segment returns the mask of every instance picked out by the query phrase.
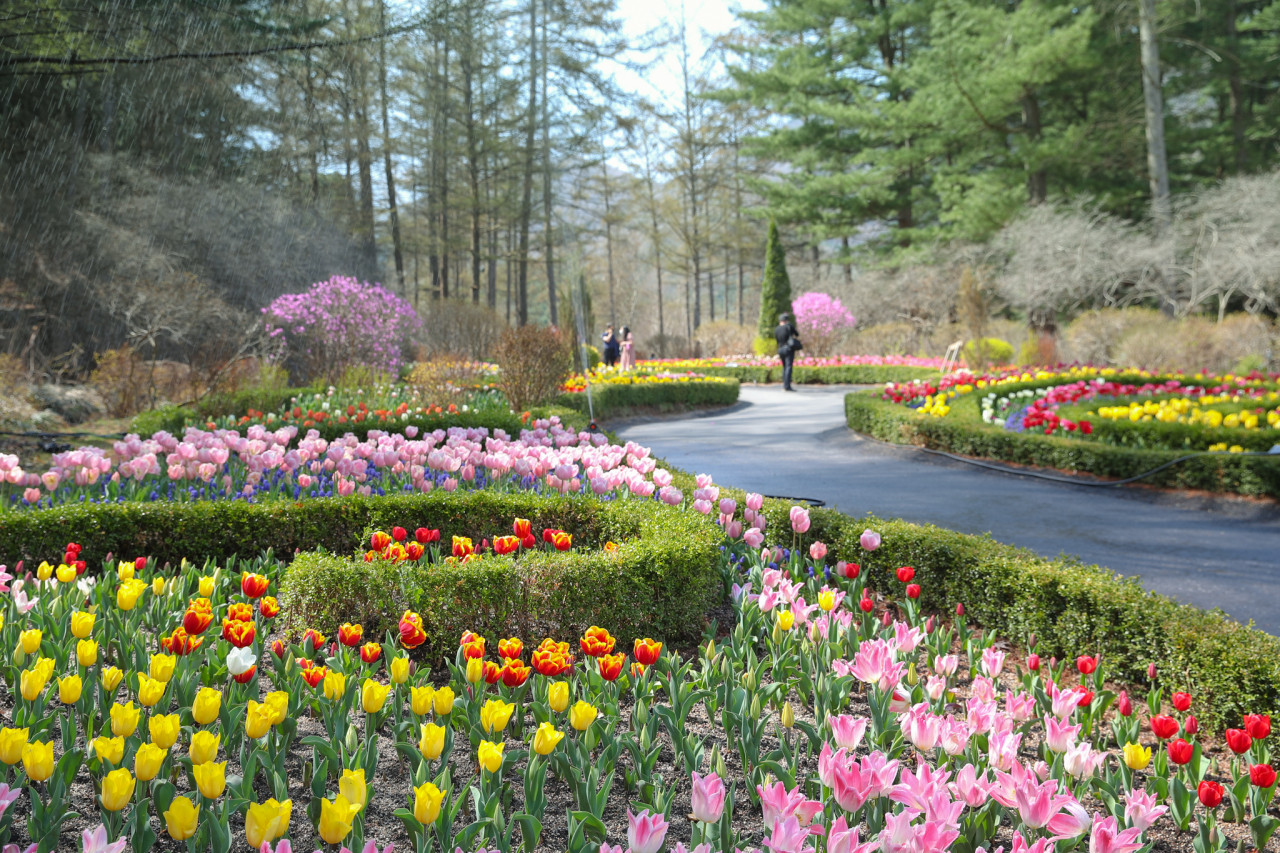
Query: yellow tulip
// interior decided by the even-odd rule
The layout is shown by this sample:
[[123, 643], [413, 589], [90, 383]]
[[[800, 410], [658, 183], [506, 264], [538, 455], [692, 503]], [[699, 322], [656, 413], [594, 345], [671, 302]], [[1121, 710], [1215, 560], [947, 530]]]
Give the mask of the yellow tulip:
[[563, 732], [559, 731], [549, 722], [543, 722], [539, 726], [535, 734], [533, 742], [533, 748], [536, 753], [544, 756], [550, 754], [565, 736]]
[[130, 611], [135, 607], [139, 597], [148, 586], [140, 580], [127, 580], [117, 589], [116, 601], [118, 608], [124, 611]]
[[62, 564], [60, 564], [55, 571], [58, 582], [64, 584], [68, 584], [76, 580], [77, 574], [75, 567]]
[[139, 673], [138, 701], [141, 706], [151, 708], [158, 704], [163, 697], [166, 689], [166, 683]]
[[126, 737], [131, 736], [137, 728], [140, 717], [140, 709], [135, 707], [132, 702], [122, 705], [118, 703], [113, 704], [110, 710], [111, 726], [114, 735]]
[[175, 797], [168, 809], [163, 814], [168, 835], [175, 840], [183, 841], [193, 837], [198, 826], [199, 810], [190, 799], [184, 796]]
[[326, 673], [323, 683], [324, 694], [327, 699], [334, 700], [339, 700], [345, 695], [346, 687], [346, 677], [341, 673], [330, 670]]
[[560, 681], [549, 684], [548, 692], [548, 701], [551, 708], [554, 712], [559, 713], [563, 712], [569, 705], [570, 695], [568, 682]]
[[32, 667], [33, 672], [37, 673], [41, 679], [47, 683], [54, 673], [56, 666], [55, 661], [51, 658], [42, 657], [37, 659], [36, 663]]
[[165, 715], [154, 715], [150, 717], [148, 724], [151, 741], [158, 747], [164, 750], [170, 749], [176, 742], [180, 733], [180, 719], [177, 713]]
[[777, 624], [780, 629], [784, 631], [789, 631], [792, 627], [794, 623], [794, 614], [789, 610], [779, 610], [777, 617]]
[[386, 702], [390, 688], [375, 681], [367, 678], [362, 685], [362, 708], [368, 714], [375, 714], [381, 710]]
[[131, 561], [121, 561], [118, 566], [118, 575], [121, 581], [125, 582], [133, 580], [136, 570], [135, 563]]
[[75, 704], [80, 698], [82, 694], [82, 680], [80, 676], [76, 675], [71, 675], [58, 679], [58, 686], [59, 700], [64, 704]]
[[189, 754], [194, 765], [198, 765], [211, 762], [216, 758], [220, 744], [220, 735], [215, 735], [211, 732], [203, 730], [194, 733], [189, 749]]
[[265, 843], [272, 843], [287, 833], [291, 815], [292, 801], [288, 799], [282, 802], [270, 799], [262, 803], [249, 804], [245, 819], [245, 831], [249, 845], [255, 850]]
[[820, 608], [824, 611], [828, 612], [834, 609], [835, 603], [835, 590], [823, 590], [818, 593], [818, 601]]
[[55, 764], [52, 742], [36, 742], [27, 743], [22, 752], [22, 762], [28, 777], [34, 781], [45, 781], [52, 776]]
[[1127, 766], [1132, 770], [1141, 770], [1146, 768], [1150, 762], [1152, 757], [1152, 752], [1150, 748], [1146, 748], [1134, 743], [1127, 743], [1123, 749], [1123, 758]]
[[422, 724], [419, 748], [425, 759], [430, 760], [435, 760], [441, 755], [444, 747], [446, 731], [444, 727], [433, 724]]
[[278, 725], [285, 720], [288, 715], [290, 697], [288, 692], [284, 691], [274, 691], [267, 694], [264, 700], [264, 704], [271, 710], [271, 725], [274, 726]]
[[344, 797], [353, 805], [357, 806], [357, 811], [367, 805], [367, 785], [364, 769], [344, 769], [339, 780], [339, 794]]
[[250, 738], [255, 740], [264, 736], [268, 733], [271, 727], [272, 712], [269, 707], [254, 700], [249, 700], [246, 713], [245, 733]]
[[104, 687], [108, 693], [113, 692], [119, 685], [123, 678], [123, 672], [117, 667], [111, 666], [102, 670], [102, 682]]
[[197, 788], [202, 795], [210, 799], [216, 799], [222, 795], [225, 790], [226, 784], [225, 772], [226, 762], [209, 762], [193, 765], [192, 772]]
[[73, 636], [79, 640], [87, 639], [90, 635], [94, 626], [96, 618], [93, 614], [83, 611], [79, 611], [72, 614], [71, 621], [71, 632]]
[[342, 795], [338, 794], [332, 802], [327, 800], [321, 800], [321, 812], [318, 831], [322, 839], [328, 844], [337, 844], [347, 837], [351, 830], [354, 817], [360, 810], [360, 806], [354, 805]]
[[122, 768], [111, 771], [102, 779], [101, 800], [103, 808], [109, 811], [117, 812], [127, 807], [134, 793], [136, 781], [128, 769]]
[[135, 755], [134, 773], [139, 781], [148, 782], [157, 776], [163, 762], [167, 756], [167, 751], [152, 743], [141, 745]]
[[465, 676], [467, 681], [472, 684], [477, 684], [484, 678], [484, 661], [480, 658], [469, 658], [467, 662]]
[[218, 719], [223, 694], [217, 689], [209, 687], [202, 687], [197, 692], [192, 709], [193, 719], [197, 725], [207, 725]]
[[425, 826], [433, 824], [440, 814], [443, 797], [443, 792], [430, 782], [426, 782], [414, 789], [415, 796], [413, 813], [416, 820], [421, 824]]
[[570, 723], [577, 731], [585, 731], [593, 723], [599, 713], [596, 708], [582, 699], [575, 703], [570, 711]]
[[411, 709], [413, 713], [420, 716], [428, 713], [433, 709], [434, 689], [430, 685], [422, 687], [411, 687]]
[[0, 729], [0, 761], [11, 766], [15, 765], [21, 761], [23, 751], [28, 742], [29, 732], [27, 728], [18, 729], [5, 727]]
[[47, 684], [47, 680], [39, 669], [23, 670], [20, 677], [20, 690], [24, 700], [33, 701], [41, 694]]
[[515, 706], [500, 699], [489, 699], [480, 711], [480, 722], [486, 732], [491, 733], [504, 730], [510, 721]]
[[161, 577], [157, 577], [153, 579], [151, 587], [154, 595], [158, 596], [163, 594], [165, 586], [165, 579]]
[[790, 729], [795, 725], [795, 713], [794, 708], [789, 701], [784, 703], [780, 716], [780, 721], [783, 727]]
[[79, 665], [86, 668], [94, 666], [97, 662], [98, 650], [98, 643], [90, 639], [82, 639], [77, 643], [76, 654]]
[[215, 578], [212, 576], [201, 576], [199, 583], [199, 596], [203, 598], [211, 598], [215, 587]]
[[399, 656], [391, 660], [390, 667], [390, 676], [392, 683], [399, 685], [404, 683], [408, 680], [410, 667], [410, 663], [407, 657]]
[[37, 652], [42, 642], [43, 634], [42, 630], [38, 629], [29, 629], [20, 632], [20, 641], [23, 651], [29, 655]]
[[173, 655], [161, 653], [151, 654], [149, 672], [151, 678], [166, 683], [170, 681], [176, 669], [177, 657]]
[[503, 762], [504, 743], [494, 743], [487, 741], [481, 741], [478, 751], [478, 763], [486, 770], [491, 773], [497, 773]]
[[53, 575], [54, 567], [46, 561], [44, 561], [38, 566], [36, 574], [37, 579], [43, 582], [49, 580], [52, 575]]
[[118, 765], [122, 762], [124, 749], [124, 737], [113, 737], [99, 736], [92, 741], [93, 751], [98, 758], [113, 765]]
[[451, 687], [446, 686], [435, 691], [433, 700], [435, 713], [438, 715], [447, 715], [452, 711], [455, 700], [455, 694]]

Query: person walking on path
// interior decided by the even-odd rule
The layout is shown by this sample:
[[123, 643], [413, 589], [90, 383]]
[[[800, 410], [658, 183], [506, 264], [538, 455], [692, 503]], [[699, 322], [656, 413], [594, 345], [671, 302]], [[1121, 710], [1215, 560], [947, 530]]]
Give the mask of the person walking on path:
[[614, 331], [614, 327], [611, 323], [602, 335], [603, 349], [602, 355], [604, 363], [606, 367], [612, 367], [618, 362], [620, 350], [618, 338]]
[[777, 353], [782, 362], [783, 368], [782, 382], [785, 391], [794, 391], [791, 384], [794, 355], [802, 349], [802, 345], [790, 314], [784, 313], [779, 315], [778, 324], [774, 331], [777, 344]]
[[634, 343], [633, 336], [628, 326], [622, 326], [620, 337], [620, 347], [621, 351], [620, 362], [620, 370], [627, 371], [635, 368]]

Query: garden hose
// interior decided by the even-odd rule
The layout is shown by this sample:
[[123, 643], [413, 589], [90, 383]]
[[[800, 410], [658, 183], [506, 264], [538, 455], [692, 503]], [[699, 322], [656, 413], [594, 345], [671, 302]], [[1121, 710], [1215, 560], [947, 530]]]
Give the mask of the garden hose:
[[1280, 460], [1280, 444], [1267, 451], [1253, 451], [1227, 454], [1223, 454], [1219, 451], [1200, 451], [1189, 453], [1166, 462], [1150, 470], [1134, 476], [1114, 481], [1092, 481], [1075, 477], [1047, 474], [1042, 472], [1020, 469], [920, 446], [897, 444], [859, 433], [862, 437], [883, 445], [893, 447], [911, 447], [919, 451], [995, 471], [1067, 484], [1090, 487], [1114, 487], [1129, 484], [1146, 478], [1179, 463], [1198, 456], [1213, 455], [1235, 457], [1270, 457]]

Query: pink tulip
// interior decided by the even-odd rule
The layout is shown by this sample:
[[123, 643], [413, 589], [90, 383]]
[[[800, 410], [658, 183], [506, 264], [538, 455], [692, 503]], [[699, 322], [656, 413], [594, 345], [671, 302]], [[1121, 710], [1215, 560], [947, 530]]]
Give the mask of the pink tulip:
[[737, 506], [736, 501], [730, 498], [722, 498], [719, 503], [719, 510], [721, 514], [731, 517], [735, 515]]
[[669, 824], [661, 814], [654, 814], [647, 810], [642, 811], [639, 815], [633, 815], [628, 807], [627, 811], [628, 829], [627, 836], [630, 853], [658, 853], [662, 848]]
[[865, 734], [868, 723], [867, 718], [848, 715], [829, 716], [828, 724], [831, 729], [833, 739], [838, 747], [853, 752], [859, 746]]
[[881, 536], [877, 532], [867, 529], [860, 535], [860, 544], [863, 549], [867, 551], [874, 551], [880, 547], [881, 543]]
[[764, 840], [763, 844], [775, 853], [810, 853], [814, 848], [804, 846], [805, 841], [809, 838], [809, 832], [801, 825], [795, 816], [773, 822], [769, 837]]
[[717, 774], [711, 773], [704, 777], [694, 771], [692, 775], [692, 811], [694, 819], [706, 823], [717, 823], [723, 815], [727, 793], [723, 782]]
[[745, 501], [747, 507], [754, 512], [759, 512], [762, 508], [764, 499], [762, 495], [757, 493], [747, 493]]
[[1089, 847], [1090, 853], [1133, 853], [1143, 847], [1143, 843], [1140, 839], [1141, 831], [1134, 826], [1119, 832], [1117, 821], [1113, 816], [1094, 821], [1091, 834]]
[[997, 677], [1002, 670], [1006, 656], [1004, 652], [989, 647], [983, 650], [982, 659], [982, 667], [983, 671], [988, 677], [993, 679]]
[[827, 853], [871, 853], [879, 847], [880, 843], [879, 838], [874, 838], [864, 843], [859, 843], [858, 826], [849, 827], [844, 816], [840, 815], [832, 824], [828, 832]]
[[801, 534], [805, 533], [810, 529], [811, 523], [808, 510], [798, 506], [792, 506], [790, 512], [790, 520], [793, 530], [797, 533]]
[[1045, 716], [1045, 740], [1050, 751], [1056, 753], [1064, 753], [1074, 744], [1081, 729], [1080, 725], [1070, 725], [1050, 715]]
[[1142, 833], [1169, 810], [1167, 806], [1155, 806], [1155, 796], [1145, 791], [1135, 789], [1129, 791], [1126, 797], [1125, 817], [1130, 826], [1136, 828]]
[[41, 491], [37, 488], [26, 488], [23, 493], [25, 501], [29, 504], [36, 504], [41, 498]]
[[748, 546], [754, 549], [760, 547], [764, 540], [764, 535], [758, 528], [752, 527], [744, 533], [744, 540]]
[[811, 544], [809, 551], [811, 558], [816, 561], [820, 561], [824, 559], [828, 552], [827, 546], [823, 543], [819, 541], [816, 541]]

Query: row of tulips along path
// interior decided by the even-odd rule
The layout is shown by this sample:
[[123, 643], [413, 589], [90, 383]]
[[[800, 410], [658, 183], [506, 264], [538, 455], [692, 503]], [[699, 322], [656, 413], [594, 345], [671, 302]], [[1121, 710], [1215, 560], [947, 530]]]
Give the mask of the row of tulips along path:
[[[755, 495], [746, 500], [743, 539], [726, 538], [724, 565], [737, 620], [729, 632], [684, 655], [646, 638], [623, 650], [604, 627], [570, 638], [486, 638], [464, 633], [453, 662], [435, 671], [414, 664], [411, 653], [427, 639], [421, 615], [403, 613], [396, 634], [368, 639], [358, 625], [344, 625], [332, 639], [309, 630], [296, 645], [272, 638], [280, 564], [267, 560], [204, 574], [189, 567], [170, 578], [140, 557], [87, 582], [75, 546], [5, 599], [0, 645], [15, 652], [2, 673], [10, 699], [0, 737], [4, 840], [42, 850], [94, 850], [361, 849], [632, 851], [769, 849], [774, 853], [1007, 849], [1130, 853], [1158, 840], [1163, 849], [1209, 851], [1265, 846], [1275, 825], [1269, 717], [1250, 717], [1225, 737], [1228, 749], [1210, 757], [1196, 741], [1195, 697], [1152, 689], [1145, 716], [1107, 687], [1104, 662], [1083, 655], [1074, 662], [1013, 661], [997, 638], [917, 612], [913, 569], [900, 568], [898, 590], [872, 592], [853, 563], [826, 564], [822, 542], [803, 547], [808, 514], [792, 510], [791, 549], [761, 547]], [[402, 559], [398, 531], [375, 535], [370, 559]], [[720, 521], [734, 528], [737, 506], [726, 500]], [[457, 559], [484, 559], [461, 544]], [[874, 551], [880, 539], [868, 531], [862, 545]], [[543, 546], [523, 535], [518, 547]]]

